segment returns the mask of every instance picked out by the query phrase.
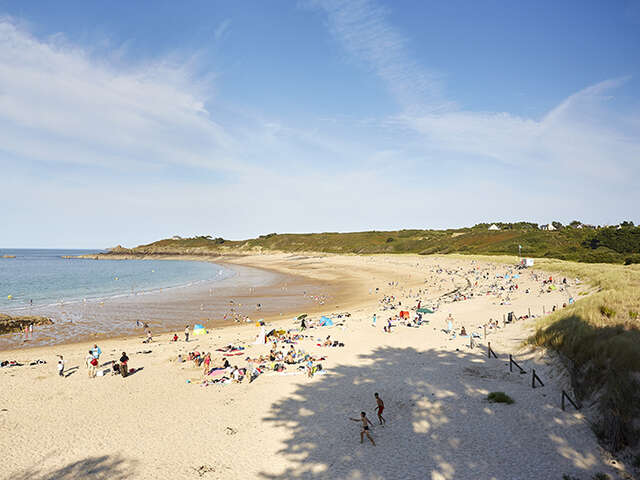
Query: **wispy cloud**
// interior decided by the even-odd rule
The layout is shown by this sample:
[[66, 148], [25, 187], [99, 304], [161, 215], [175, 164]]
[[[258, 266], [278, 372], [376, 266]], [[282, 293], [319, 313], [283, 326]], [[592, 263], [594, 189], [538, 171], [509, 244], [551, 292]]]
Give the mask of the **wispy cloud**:
[[0, 21], [0, 147], [5, 154], [52, 164], [61, 163], [84, 165], [180, 164], [223, 169], [231, 168], [226, 161], [227, 153], [234, 145], [234, 141], [214, 119], [204, 106], [205, 95], [189, 77], [189, 71], [182, 66], [157, 63], [138, 66], [127, 71], [117, 70], [90, 57], [85, 51], [55, 42], [43, 43], [9, 21]]
[[569, 97], [538, 120], [504, 113], [492, 113], [461, 111], [446, 112], [439, 115], [407, 116], [403, 118], [407, 126], [424, 135], [426, 141], [444, 151], [461, 153], [496, 160], [505, 164], [518, 166], [529, 172], [543, 173], [552, 171], [573, 177], [588, 177], [605, 181], [628, 182], [640, 173], [640, 139], [637, 124], [638, 115], [619, 115], [607, 107], [608, 99], [604, 94], [613, 91], [627, 79], [613, 79], [591, 86]]
[[384, 82], [404, 110], [411, 111], [438, 111], [453, 105], [443, 98], [441, 77], [436, 72], [427, 70], [411, 58], [408, 52], [408, 39], [387, 21], [388, 11], [370, 0], [354, 0], [345, 2], [338, 0], [316, 0], [310, 4], [322, 8], [327, 14], [329, 29], [350, 55], [363, 62]]
[[214, 33], [214, 38], [217, 40], [221, 39], [229, 30], [231, 25], [231, 19], [226, 19], [221, 22], [215, 30]]
[[393, 97], [399, 101], [400, 112], [382, 121], [397, 128], [405, 128], [419, 135], [414, 141], [418, 147], [439, 156], [444, 163], [464, 155], [465, 161], [492, 161], [519, 167], [529, 174], [543, 175], [552, 168], [563, 175], [629, 183], [640, 172], [640, 133], [638, 129], [638, 113], [620, 115], [610, 108], [605, 93], [611, 94], [630, 78], [611, 79], [586, 88], [570, 96], [540, 119], [503, 112], [479, 112], [461, 109], [446, 98], [440, 78], [410, 57], [407, 39], [389, 23], [387, 11], [372, 0], [341, 1], [337, 0], [318, 0], [312, 3], [327, 13], [329, 30], [351, 56], [368, 67], [384, 81]]
[[[280, 118], [278, 112], [254, 112], [245, 107], [217, 101], [214, 75], [203, 76], [191, 63], [170, 58], [125, 64], [117, 55], [102, 55], [69, 43], [61, 36], [45, 39], [32, 36], [26, 27], [8, 19], [0, 20], [0, 186], [5, 200], [3, 244], [15, 246], [108, 246], [117, 243], [136, 244], [175, 234], [213, 233], [237, 239], [271, 231], [362, 230], [376, 228], [447, 227], [498, 218], [549, 221], [548, 212], [560, 220], [588, 211], [582, 220], [598, 223], [635, 215], [640, 197], [635, 181], [640, 175], [640, 118], [636, 112], [621, 114], [611, 107], [610, 96], [629, 79], [609, 80], [575, 93], [539, 119], [507, 113], [463, 111], [445, 97], [440, 78], [410, 58], [407, 38], [390, 25], [385, 10], [366, 0], [341, 3], [330, 1], [318, 2], [328, 14], [328, 26], [345, 50], [381, 79], [398, 102], [399, 110], [379, 119], [343, 117], [334, 122], [312, 116], [294, 120]], [[229, 24], [219, 24], [219, 38], [228, 33]]]

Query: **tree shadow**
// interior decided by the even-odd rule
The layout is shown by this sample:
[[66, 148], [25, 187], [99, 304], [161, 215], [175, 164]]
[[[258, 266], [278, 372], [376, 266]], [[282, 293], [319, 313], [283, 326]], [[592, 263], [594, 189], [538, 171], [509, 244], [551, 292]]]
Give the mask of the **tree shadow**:
[[[585, 474], [601, 467], [600, 461], [590, 448], [596, 442], [574, 440], [592, 434], [585, 425], [551, 403], [551, 388], [531, 390], [529, 377], [510, 372], [503, 360], [487, 359], [481, 350], [449, 351], [440, 350], [420, 351], [413, 348], [379, 347], [370, 354], [360, 355], [360, 366], [338, 365], [327, 374], [299, 386], [291, 396], [275, 403], [264, 420], [286, 434], [279, 453], [287, 463], [283, 471], [275, 465], [259, 473], [262, 479], [318, 478], [373, 479], [396, 478], [445, 479], [559, 478], [564, 474]], [[377, 445], [360, 444], [359, 425], [347, 419], [358, 416], [363, 410], [374, 424], [372, 435]], [[505, 391], [517, 401], [514, 405], [492, 404], [485, 399], [488, 393], [497, 390]], [[385, 403], [386, 427], [380, 427], [375, 412], [374, 392], [378, 392]]]
[[62, 467], [52, 470], [46, 470], [35, 468], [26, 470], [17, 474], [11, 476], [11, 480], [48, 480], [52, 479], [61, 480], [74, 480], [78, 479], [97, 480], [123, 480], [131, 477], [135, 470], [137, 461], [133, 460], [128, 460], [118, 456], [108, 456], [92, 457], [74, 462]]

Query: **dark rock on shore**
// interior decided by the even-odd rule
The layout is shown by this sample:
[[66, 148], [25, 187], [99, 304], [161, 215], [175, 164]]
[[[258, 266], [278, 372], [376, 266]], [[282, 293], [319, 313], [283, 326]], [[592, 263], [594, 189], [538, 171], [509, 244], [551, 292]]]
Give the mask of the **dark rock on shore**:
[[0, 334], [15, 333], [24, 331], [24, 328], [31, 324], [38, 325], [50, 325], [54, 323], [50, 318], [37, 316], [12, 316], [0, 313]]

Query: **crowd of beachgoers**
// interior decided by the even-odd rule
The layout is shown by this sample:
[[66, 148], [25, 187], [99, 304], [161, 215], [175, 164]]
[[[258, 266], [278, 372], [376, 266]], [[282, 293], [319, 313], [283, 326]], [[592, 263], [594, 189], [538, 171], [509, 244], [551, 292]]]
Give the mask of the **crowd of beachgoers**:
[[[177, 365], [202, 371], [201, 379], [187, 378], [186, 383], [198, 383], [204, 386], [218, 384], [251, 383], [266, 372], [272, 375], [305, 375], [309, 378], [326, 372], [329, 365], [330, 348], [345, 347], [339, 336], [352, 315], [348, 311], [319, 316], [315, 318], [302, 314], [291, 322], [283, 321], [266, 326], [262, 320], [255, 322], [259, 332], [254, 343], [206, 347], [202, 345], [208, 333], [202, 326], [196, 330], [186, 326], [183, 335], [175, 334], [154, 338], [148, 324], [138, 321], [136, 326], [144, 332], [144, 343], [148, 348], [135, 354], [149, 354], [154, 342], [185, 343], [195, 346], [184, 353], [182, 347], [173, 360]], [[447, 269], [435, 264], [428, 272], [422, 288], [404, 288], [400, 281], [392, 281], [369, 290], [369, 295], [378, 299], [378, 310], [371, 316], [371, 326], [389, 335], [397, 328], [418, 328], [429, 324], [429, 316], [451, 303], [465, 301], [481, 296], [493, 296], [500, 305], [509, 305], [514, 294], [519, 291], [525, 295], [542, 295], [556, 291], [566, 292], [566, 301], [559, 305], [550, 305], [550, 312], [575, 302], [569, 287], [581, 284], [579, 279], [569, 280], [565, 277], [555, 278], [517, 266], [511, 267], [486, 264], [481, 267], [472, 262], [469, 268]], [[454, 319], [450, 313], [440, 333], [449, 339], [468, 338], [471, 349], [481, 339], [515, 321], [536, 317], [530, 312], [517, 314], [510, 312], [502, 318], [488, 318], [478, 322], [467, 319]], [[89, 378], [110, 375], [128, 376], [137, 371], [129, 366], [129, 356], [124, 351], [105, 361], [100, 348], [96, 343], [87, 353], [84, 362]], [[61, 376], [69, 375], [64, 358], [60, 355], [57, 362], [57, 374]], [[524, 275], [538, 287], [534, 293], [531, 288], [520, 289], [520, 282]], [[7, 359], [0, 362], [0, 367], [13, 367], [24, 365], [14, 360]], [[45, 364], [46, 360], [29, 361], [30, 365]], [[323, 296], [315, 296], [322, 304], [328, 299]], [[243, 316], [242, 322], [251, 322], [249, 316]], [[28, 329], [24, 334], [33, 336], [33, 329]], [[231, 315], [235, 303], [230, 299]], [[256, 304], [256, 312], [260, 312], [261, 304]]]
[[[295, 267], [328, 277], [354, 273], [343, 285], [354, 299], [352, 304], [328, 294], [321, 309], [292, 313], [281, 319], [261, 318], [267, 297], [256, 297], [248, 312], [250, 299], [242, 298], [244, 316], [239, 317], [239, 326], [213, 327], [204, 320], [184, 322], [179, 330], [161, 333], [157, 324], [137, 323], [135, 336], [95, 340], [91, 342], [0, 352], [0, 376], [15, 393], [27, 399], [45, 390], [50, 399], [45, 408], [62, 413], [46, 430], [48, 435], [60, 438], [66, 452], [61, 460], [47, 460], [50, 469], [85, 457], [87, 452], [74, 446], [78, 438], [87, 440], [81, 424], [105, 428], [113, 418], [100, 410], [115, 401], [129, 414], [123, 431], [112, 431], [104, 441], [106, 452], [126, 451], [139, 465], [139, 479], [181, 467], [175, 478], [191, 479], [191, 467], [210, 465], [226, 475], [252, 475], [274, 472], [274, 478], [306, 477], [309, 468], [334, 462], [338, 451], [360, 440], [368, 448], [392, 449], [394, 456], [421, 474], [438, 471], [441, 478], [477, 478], [462, 469], [476, 458], [472, 448], [480, 448], [485, 455], [492, 447], [477, 442], [486, 435], [495, 438], [505, 436], [535, 438], [544, 462], [571, 474], [600, 468], [596, 440], [588, 436], [587, 422], [569, 414], [555, 413], [540, 423], [540, 415], [561, 410], [555, 403], [556, 392], [568, 388], [547, 364], [525, 359], [519, 350], [536, 322], [528, 321], [569, 305], [589, 291], [579, 280], [496, 262], [412, 257], [294, 257], [282, 255], [256, 259], [266, 268], [275, 263], [285, 273], [295, 275]], [[200, 448], [200, 440], [239, 449], [258, 441], [268, 458], [256, 457], [243, 469], [225, 461], [225, 454]], [[332, 467], [333, 478], [350, 478], [348, 472], [382, 469], [385, 478], [402, 466], [395, 460], [367, 457], [374, 465], [367, 470], [354, 459], [339, 457], [340, 473]], [[535, 367], [546, 387], [532, 392], [523, 375], [510, 375], [503, 359], [513, 352], [522, 367]], [[486, 396], [491, 390], [508, 392], [515, 399], [517, 410], [487, 404]], [[4, 398], [5, 418], [20, 422], [32, 406]], [[483, 455], [480, 478], [491, 478], [509, 458], [501, 453], [495, 462]], [[18, 452], [35, 434], [31, 427], [16, 425], [18, 442], [7, 451]], [[314, 445], [315, 437], [324, 447], [293, 449], [313, 462], [299, 463], [286, 445]], [[426, 449], [422, 460], [403, 453], [409, 441]], [[134, 436], [153, 446], [149, 457], [136, 454]], [[447, 452], [429, 448], [455, 436], [460, 445]], [[510, 471], [522, 473], [537, 470], [535, 462], [526, 460], [521, 466], [509, 463]], [[90, 405], [89, 410], [64, 410], [65, 397]], [[571, 463], [567, 446], [587, 454], [581, 464]], [[26, 460], [12, 452], [12, 472], [24, 471]], [[448, 474], [436, 456], [441, 455], [457, 469]], [[501, 358], [487, 361], [487, 342]], [[158, 439], [165, 435], [176, 439], [170, 447]], [[336, 447], [324, 444], [330, 431]], [[561, 443], [544, 444], [551, 434]], [[114, 399], [91, 403], [112, 393]], [[239, 301], [228, 305], [239, 312]], [[207, 401], [217, 411], [210, 416]], [[183, 413], [173, 420], [176, 407]]]

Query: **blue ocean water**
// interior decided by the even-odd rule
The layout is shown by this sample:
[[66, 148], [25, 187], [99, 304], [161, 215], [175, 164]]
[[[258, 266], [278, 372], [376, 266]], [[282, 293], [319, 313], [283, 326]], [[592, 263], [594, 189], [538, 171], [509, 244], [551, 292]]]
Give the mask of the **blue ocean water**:
[[[0, 312], [9, 312], [29, 308], [32, 301], [33, 307], [41, 307], [62, 302], [67, 303], [80, 301], [101, 299], [186, 285], [200, 282], [221, 280], [233, 275], [232, 271], [216, 264], [192, 261], [150, 260], [112, 260], [66, 259], [61, 257], [68, 255], [99, 254], [99, 250], [8, 249], [0, 249]], [[2, 258], [5, 254], [16, 258]]]

